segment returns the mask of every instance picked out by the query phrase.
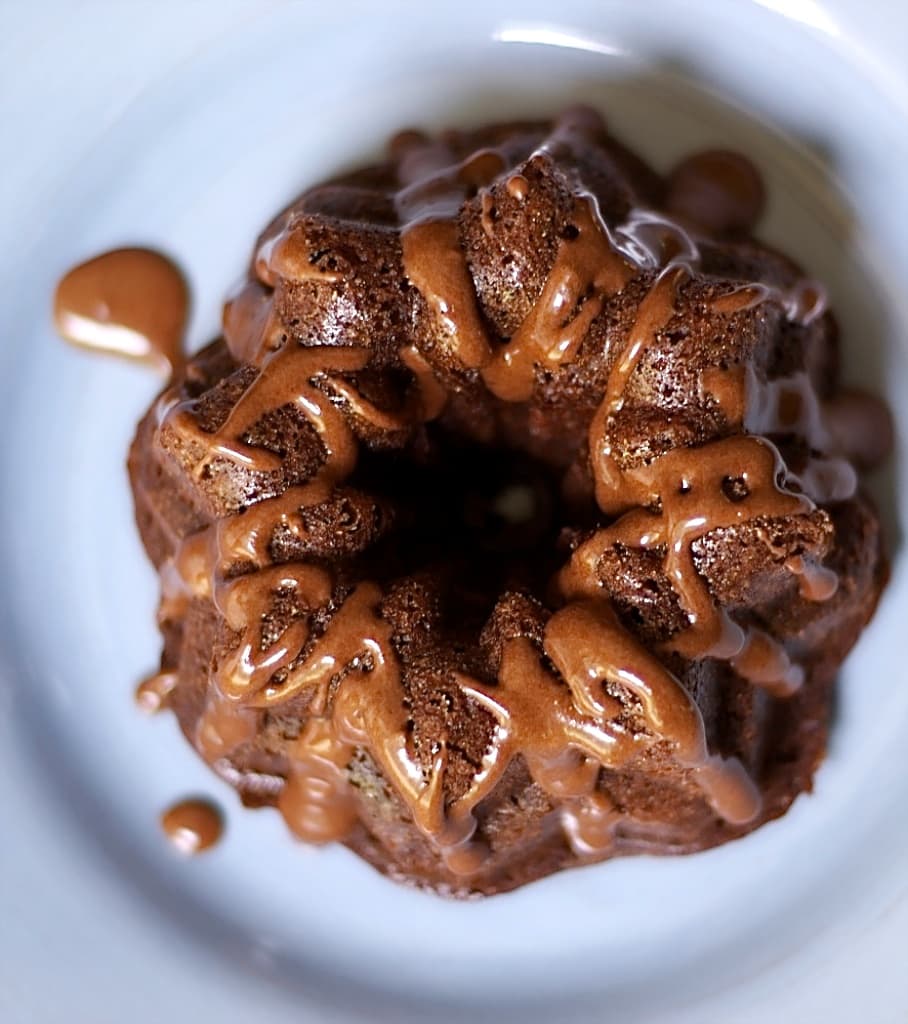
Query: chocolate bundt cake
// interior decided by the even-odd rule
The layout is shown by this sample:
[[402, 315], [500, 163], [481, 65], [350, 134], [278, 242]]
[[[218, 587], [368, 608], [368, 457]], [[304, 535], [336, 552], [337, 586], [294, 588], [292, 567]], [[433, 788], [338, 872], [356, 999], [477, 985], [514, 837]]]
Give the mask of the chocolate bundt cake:
[[[837, 395], [836, 329], [820, 286], [749, 234], [763, 205], [759, 176], [733, 154], [700, 154], [663, 179], [608, 134], [598, 114], [578, 107], [550, 122], [506, 124], [430, 137], [411, 131], [393, 138], [387, 161], [313, 188], [277, 217], [259, 239], [246, 282], [225, 307], [222, 336], [183, 366], [140, 424], [129, 462], [140, 534], [161, 578], [162, 671], [156, 682], [192, 745], [249, 805], [275, 805], [295, 835], [313, 844], [340, 840], [387, 875], [454, 895], [502, 892], [567, 867], [635, 852], [688, 853], [739, 837], [780, 814], [810, 785], [827, 739], [835, 673], [873, 611], [887, 572], [877, 515], [860, 491], [851, 456], [865, 449], [860, 398]], [[847, 406], [851, 430], [836, 429], [837, 405]]]

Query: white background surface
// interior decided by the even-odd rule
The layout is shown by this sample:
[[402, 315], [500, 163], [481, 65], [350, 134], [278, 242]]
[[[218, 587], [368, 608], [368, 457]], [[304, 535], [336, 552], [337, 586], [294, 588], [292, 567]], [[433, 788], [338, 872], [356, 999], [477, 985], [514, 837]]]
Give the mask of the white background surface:
[[[217, 791], [166, 721], [142, 722], [128, 704], [131, 682], [155, 657], [152, 581], [140, 562], [119, 467], [131, 427], [155, 386], [130, 367], [101, 367], [57, 348], [46, 326], [47, 297], [59, 270], [99, 246], [138, 239], [165, 243], [195, 276], [194, 342], [213, 332], [219, 298], [243, 261], [254, 231], [294, 188], [371, 150], [399, 121], [442, 118], [476, 88], [464, 56], [482, 51], [493, 28], [513, 37], [556, 27], [562, 35], [595, 23], [601, 48], [675, 57], [697, 58], [697, 78], [730, 85], [738, 101], [806, 139], [833, 164], [856, 209], [849, 214], [811, 159], [677, 86], [641, 75], [640, 92], [615, 92], [627, 106], [608, 111], [619, 130], [657, 161], [723, 133], [767, 162], [774, 203], [767, 228], [831, 283], [849, 342], [852, 375], [874, 381], [886, 364], [891, 396], [905, 390], [905, 316], [897, 295], [908, 275], [905, 168], [908, 28], [902, 5], [806, 2], [623, 3], [483, 4], [466, 20], [453, 3], [413, 28], [395, 20], [399, 5], [219, 3], [6, 5], [0, 49], [0, 217], [4, 387], [3, 526], [9, 542], [0, 688], [0, 765], [4, 776], [0, 885], [0, 1018], [15, 1022], [188, 1020], [202, 1014], [224, 1022], [352, 1019], [350, 1007], [330, 1013], [287, 978], [336, 969], [370, 989], [369, 1018], [398, 1012], [378, 981], [396, 955], [401, 978], [432, 949], [473, 928], [483, 932], [449, 977], [408, 984], [415, 997], [456, 1006], [462, 979], [472, 976], [487, 1006], [506, 1005], [522, 959], [529, 981], [550, 963], [568, 992], [623, 968], [641, 984], [573, 1012], [580, 1019], [748, 1024], [778, 1020], [895, 1024], [908, 1018], [905, 761], [900, 731], [908, 725], [908, 687], [897, 635], [907, 607], [899, 577], [845, 676], [843, 724], [812, 801], [801, 801], [784, 822], [713, 854], [663, 866], [638, 860], [546, 882], [511, 901], [454, 908], [412, 896], [364, 873], [339, 851], [325, 856], [291, 847], [272, 816], [233, 814], [225, 851], [191, 864], [173, 862], [153, 831], [156, 810], [187, 787]], [[512, 73], [528, 84], [508, 105], [539, 103], [549, 84], [528, 78], [531, 58], [590, 82], [607, 55], [542, 55], [518, 44], [501, 57], [501, 77], [479, 70], [498, 90]], [[422, 69], [418, 90], [363, 70], [394, 63], [408, 30], [465, 73]], [[695, 1004], [672, 1011], [648, 996], [686, 958], [719, 975], [678, 993]], [[666, 950], [660, 925], [688, 912], [672, 884], [696, 885], [704, 911], [678, 948]], [[627, 891], [642, 882], [665, 897], [630, 934], [603, 936], [616, 921], [629, 922]], [[359, 103], [344, 108], [350, 134], [338, 134], [339, 102], [330, 74], [360, 82]], [[760, 971], [742, 979], [733, 971], [738, 941], [759, 950]], [[870, 306], [864, 271], [885, 259], [893, 271]], [[59, 415], [35, 433], [27, 416], [39, 392]], [[22, 509], [19, 468], [37, 474], [36, 498]], [[655, 96], [672, 109], [654, 122], [658, 139], [641, 119]], [[298, 96], [297, 141], [287, 146], [288, 104]], [[110, 577], [97, 579], [98, 554], [115, 552]], [[344, 925], [359, 956], [345, 964]], [[393, 924], [410, 921], [411, 950]], [[42, 609], [53, 617], [53, 629], [38, 629]], [[360, 906], [345, 905], [344, 891], [365, 898]], [[855, 338], [888, 352], [855, 350]], [[244, 942], [249, 969], [235, 964]], [[763, 883], [762, 898], [739, 891]]]

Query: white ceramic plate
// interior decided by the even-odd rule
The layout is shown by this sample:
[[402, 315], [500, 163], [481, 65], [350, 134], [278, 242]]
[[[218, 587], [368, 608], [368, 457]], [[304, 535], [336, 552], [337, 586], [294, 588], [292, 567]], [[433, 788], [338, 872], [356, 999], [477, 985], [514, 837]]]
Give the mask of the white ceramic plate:
[[[4, 785], [0, 855], [0, 1010], [12, 1021], [155, 1021], [204, 1015], [223, 1022], [388, 1019], [722, 1021], [789, 1019], [904, 1021], [908, 996], [897, 953], [908, 945], [906, 896], [908, 674], [901, 648], [908, 597], [900, 540], [908, 522], [904, 396], [908, 391], [908, 223], [908, 82], [898, 63], [907, 20], [895, 7], [859, 30], [862, 4], [797, 0], [662, 2], [433, 4], [406, 17], [398, 5], [213, 3], [191, 5], [53, 5], [20, 15], [3, 50], [3, 113], [12, 143], [1, 200], [3, 448], [0, 763]], [[889, 472], [874, 482], [895, 551], [893, 580], [876, 619], [842, 673], [839, 720], [813, 795], [748, 839], [688, 859], [631, 859], [559, 875], [503, 898], [457, 905], [391, 885], [343, 849], [311, 850], [293, 844], [274, 813], [246, 813], [193, 756], [168, 717], [149, 722], [134, 711], [131, 687], [156, 662], [155, 583], [135, 537], [123, 462], [133, 426], [158, 385], [140, 370], [67, 351], [51, 334], [47, 310], [55, 278], [73, 262], [116, 244], [151, 244], [172, 253], [190, 273], [194, 291], [193, 346], [216, 333], [220, 298], [242, 269], [256, 231], [287, 198], [321, 176], [374, 154], [387, 134], [408, 123], [436, 125], [547, 111], [578, 97], [601, 106], [619, 135], [661, 167], [693, 148], [715, 143], [746, 151], [765, 171], [771, 199], [763, 233], [828, 283], [844, 329], [846, 376], [890, 396], [901, 442]], [[156, 829], [158, 810], [189, 791], [214, 794], [229, 807], [228, 837], [215, 851], [190, 863], [177, 860]]]

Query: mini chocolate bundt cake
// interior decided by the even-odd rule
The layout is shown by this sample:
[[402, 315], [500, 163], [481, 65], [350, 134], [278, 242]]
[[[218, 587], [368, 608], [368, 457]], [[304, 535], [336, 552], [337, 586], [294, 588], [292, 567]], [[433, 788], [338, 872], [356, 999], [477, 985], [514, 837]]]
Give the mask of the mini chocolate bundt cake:
[[[762, 186], [752, 166], [735, 154], [699, 154], [663, 179], [609, 135], [597, 113], [574, 107], [552, 122], [510, 123], [431, 137], [408, 131], [392, 139], [387, 161], [311, 189], [274, 220], [259, 239], [245, 284], [224, 307], [223, 335], [182, 367], [139, 426], [129, 461], [139, 529], [161, 579], [162, 687], [187, 739], [248, 805], [275, 805], [295, 835], [313, 844], [339, 840], [393, 878], [454, 895], [502, 892], [564, 868], [635, 852], [688, 853], [739, 837], [782, 813], [810, 783], [825, 748], [836, 671], [873, 611], [887, 574], [877, 514], [860, 491], [850, 456], [867, 449], [859, 396], [837, 396], [836, 328], [820, 286], [749, 234], [762, 207]], [[849, 430], [836, 429], [836, 403], [847, 406]]]

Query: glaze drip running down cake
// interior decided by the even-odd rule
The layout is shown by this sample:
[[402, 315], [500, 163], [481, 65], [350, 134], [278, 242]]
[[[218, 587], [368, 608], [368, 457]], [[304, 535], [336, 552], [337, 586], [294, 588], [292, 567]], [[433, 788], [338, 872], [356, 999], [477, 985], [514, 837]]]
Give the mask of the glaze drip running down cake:
[[311, 843], [341, 842], [394, 878], [455, 895], [502, 892], [561, 869], [627, 853], [688, 853], [738, 837], [780, 814], [806, 789], [824, 752], [836, 671], [872, 613], [887, 573], [876, 512], [860, 491], [855, 467], [882, 455], [865, 435], [882, 417], [870, 398], [837, 390], [836, 328], [821, 286], [750, 235], [764, 200], [754, 167], [734, 153], [698, 154], [663, 179], [609, 135], [596, 112], [574, 107], [552, 122], [511, 123], [431, 136], [408, 131], [393, 138], [386, 161], [311, 189], [273, 221], [258, 240], [247, 278], [224, 309], [223, 337], [183, 363], [139, 426], [129, 463], [141, 536], [161, 578], [162, 673], [143, 684], [143, 700], [172, 708], [188, 740], [249, 805], [274, 805], [297, 836]]

